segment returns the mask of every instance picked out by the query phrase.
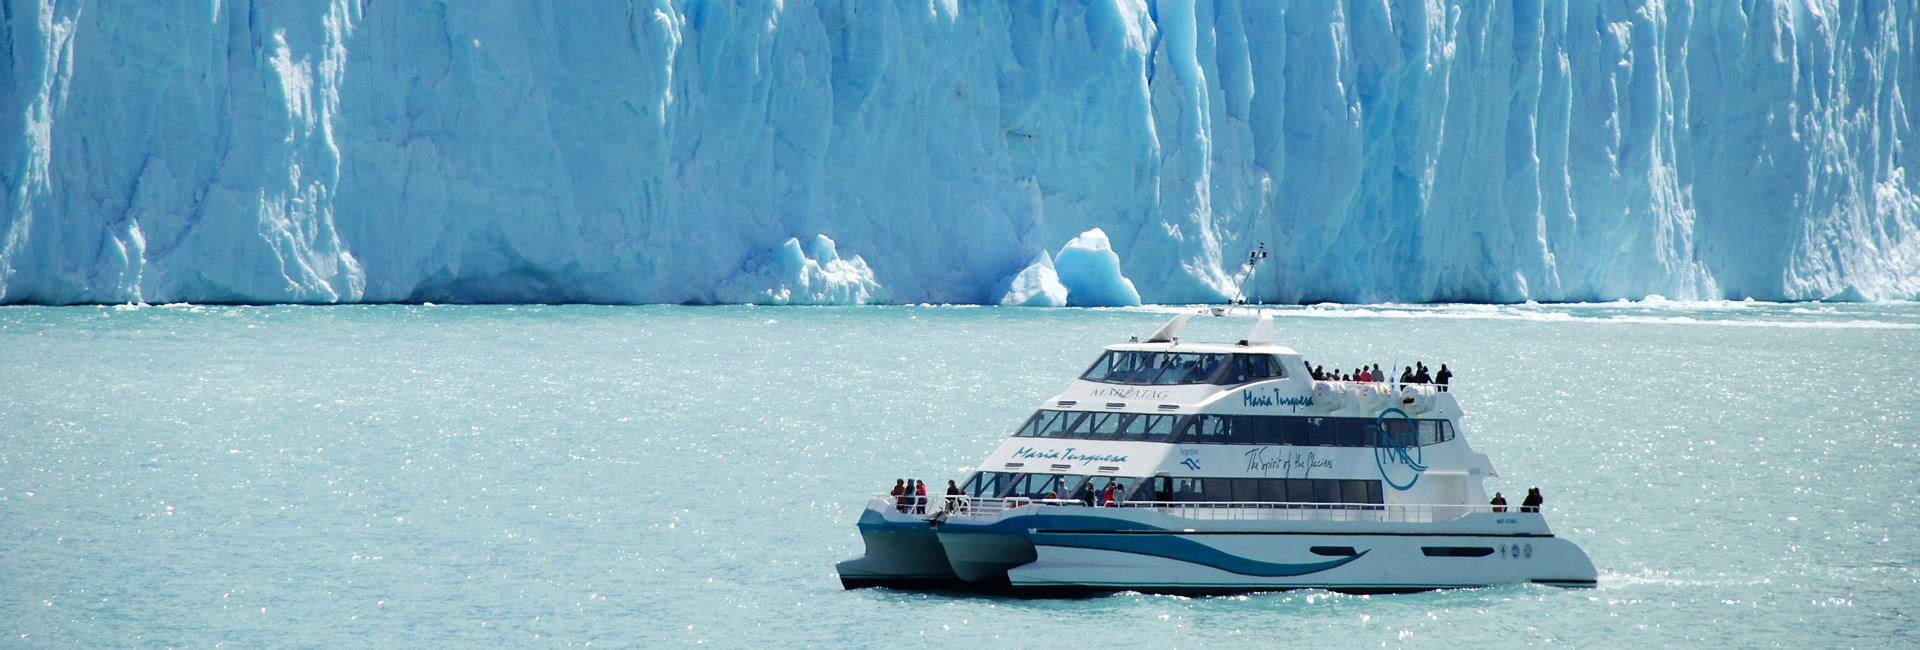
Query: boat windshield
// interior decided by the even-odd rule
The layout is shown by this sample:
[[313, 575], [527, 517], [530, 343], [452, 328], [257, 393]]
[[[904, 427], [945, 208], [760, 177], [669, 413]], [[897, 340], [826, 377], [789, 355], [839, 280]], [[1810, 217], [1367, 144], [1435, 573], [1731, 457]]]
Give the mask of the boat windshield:
[[1229, 385], [1286, 376], [1279, 360], [1269, 355], [1251, 354], [1189, 353], [1139, 351], [1107, 351], [1081, 376], [1084, 380], [1123, 385], [1172, 385], [1214, 383]]

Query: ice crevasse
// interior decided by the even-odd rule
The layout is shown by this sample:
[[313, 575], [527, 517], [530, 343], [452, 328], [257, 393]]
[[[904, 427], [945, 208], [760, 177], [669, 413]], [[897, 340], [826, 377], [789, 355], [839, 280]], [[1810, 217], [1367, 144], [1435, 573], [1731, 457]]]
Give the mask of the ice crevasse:
[[[0, 22], [0, 303], [235, 302], [997, 302], [1045, 252], [1097, 227], [1145, 302], [1212, 302], [1234, 295], [1241, 262], [1261, 243], [1272, 253], [1245, 291], [1261, 301], [1479, 301], [1745, 298], [1874, 300], [1920, 298], [1920, 174], [1907, 172], [1920, 122], [1915, 3], [1883, 0], [1371, 2], [1074, 0], [1065, 2], [649, 1], [626, 3], [431, 3], [406, 0], [173, 3], [72, 1], [10, 4]], [[1040, 270], [1025, 297], [1052, 302]]]

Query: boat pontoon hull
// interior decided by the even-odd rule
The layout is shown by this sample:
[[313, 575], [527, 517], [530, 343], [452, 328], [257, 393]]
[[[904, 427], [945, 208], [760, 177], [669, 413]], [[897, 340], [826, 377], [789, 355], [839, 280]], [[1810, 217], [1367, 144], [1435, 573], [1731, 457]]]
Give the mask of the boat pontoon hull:
[[954, 574], [935, 530], [924, 516], [903, 512], [889, 504], [876, 500], [862, 515], [859, 526], [866, 550], [863, 556], [838, 563], [836, 568], [844, 589], [883, 587], [902, 589], [932, 589], [964, 587], [965, 583]]
[[[869, 557], [842, 563], [842, 582], [849, 587], [878, 586], [976, 589], [1039, 596], [1123, 590], [1191, 595], [1224, 594], [1311, 588], [1353, 593], [1397, 593], [1529, 583], [1566, 587], [1594, 587], [1598, 572], [1578, 545], [1552, 535], [1540, 514], [1479, 512], [1440, 522], [1387, 521], [1388, 511], [1304, 511], [1283, 519], [1255, 519], [1275, 513], [1208, 512], [1211, 520], [1170, 508], [1092, 508], [1028, 505], [985, 515], [949, 515], [930, 527], [932, 535], [881, 537], [891, 531], [863, 526], [869, 541]], [[952, 570], [943, 576], [926, 569], [926, 557], [942, 552]], [[875, 547], [893, 550], [893, 556], [874, 556]], [[886, 513], [871, 510], [863, 520], [884, 518]]]

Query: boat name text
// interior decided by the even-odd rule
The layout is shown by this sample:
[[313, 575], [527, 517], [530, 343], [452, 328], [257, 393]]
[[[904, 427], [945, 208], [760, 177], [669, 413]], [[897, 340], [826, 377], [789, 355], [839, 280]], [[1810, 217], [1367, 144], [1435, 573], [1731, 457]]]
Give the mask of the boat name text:
[[1303, 407], [1310, 407], [1315, 404], [1311, 395], [1302, 395], [1282, 396], [1280, 388], [1276, 387], [1262, 390], [1248, 389], [1242, 389], [1243, 405], [1250, 407], [1291, 407], [1292, 411], [1296, 412]]
[[1076, 461], [1083, 465], [1095, 462], [1109, 462], [1118, 463], [1128, 461], [1128, 456], [1116, 454], [1086, 454], [1076, 453], [1076, 448], [1039, 450], [1029, 447], [1021, 447], [1012, 454], [1014, 458], [1025, 459], [1037, 459], [1060, 460], [1071, 462]]
[[1089, 397], [1111, 397], [1123, 399], [1165, 399], [1170, 395], [1168, 391], [1117, 387], [1100, 387], [1087, 392]]

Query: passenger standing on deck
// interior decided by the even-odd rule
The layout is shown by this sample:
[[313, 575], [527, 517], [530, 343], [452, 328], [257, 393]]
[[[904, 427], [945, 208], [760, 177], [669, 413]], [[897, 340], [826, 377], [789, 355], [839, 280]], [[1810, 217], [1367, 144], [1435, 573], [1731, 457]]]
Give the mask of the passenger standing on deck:
[[1521, 509], [1522, 513], [1538, 513], [1540, 510], [1540, 506], [1544, 503], [1544, 499], [1537, 487], [1531, 488], [1528, 494], [1523, 501]]
[[1413, 368], [1409, 366], [1404, 368], [1399, 380], [1401, 384], [1406, 384], [1413, 383], [1414, 376], [1413, 372]]
[[946, 509], [953, 512], [958, 506], [960, 498], [964, 493], [959, 489], [953, 480], [949, 480], [948, 486], [946, 492]]
[[1436, 383], [1440, 386], [1440, 392], [1447, 392], [1449, 382], [1453, 375], [1446, 365], [1447, 364], [1443, 364], [1434, 378]]
[[1377, 363], [1372, 366], [1372, 373], [1373, 381], [1378, 382], [1387, 382], [1388, 379], [1386, 374]]
[[1356, 376], [1355, 381], [1362, 382], [1371, 382], [1373, 379], [1369, 370], [1363, 365]]
[[897, 511], [906, 512], [906, 504], [903, 497], [907, 491], [904, 479], [897, 479], [896, 484], [890, 493]]
[[915, 514], [925, 514], [925, 509], [928, 502], [926, 489], [923, 481], [916, 480], [915, 483]]
[[1115, 507], [1116, 489], [1116, 484], [1114, 480], [1110, 478], [1104, 490], [1102, 497], [1104, 507]]
[[1496, 513], [1502, 513], [1506, 512], [1506, 508], [1507, 502], [1501, 493], [1498, 492], [1489, 503], [1493, 506], [1492, 511]]

